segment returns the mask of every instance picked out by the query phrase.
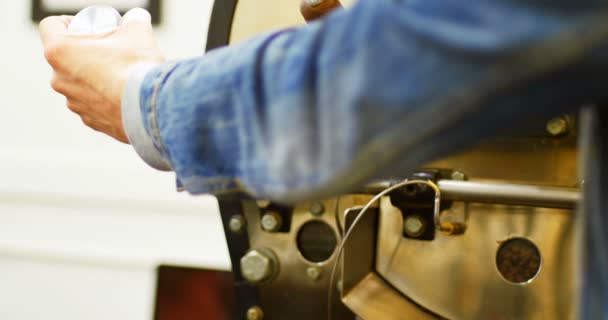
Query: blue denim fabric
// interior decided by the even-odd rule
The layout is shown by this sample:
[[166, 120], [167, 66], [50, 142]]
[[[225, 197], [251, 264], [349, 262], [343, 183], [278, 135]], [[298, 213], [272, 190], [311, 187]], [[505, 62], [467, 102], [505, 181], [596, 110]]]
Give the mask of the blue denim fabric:
[[602, 47], [608, 43], [608, 16], [600, 1], [537, 1], [361, 0], [353, 8], [333, 13], [323, 20], [304, 27], [263, 35], [233, 47], [217, 49], [202, 57], [179, 62], [152, 69], [141, 84], [140, 101], [145, 129], [186, 190], [194, 194], [245, 191], [256, 196], [291, 201], [339, 193], [376, 178], [401, 175], [430, 160], [470, 146], [482, 139], [501, 133], [508, 126], [554, 115], [607, 96], [608, 65]]

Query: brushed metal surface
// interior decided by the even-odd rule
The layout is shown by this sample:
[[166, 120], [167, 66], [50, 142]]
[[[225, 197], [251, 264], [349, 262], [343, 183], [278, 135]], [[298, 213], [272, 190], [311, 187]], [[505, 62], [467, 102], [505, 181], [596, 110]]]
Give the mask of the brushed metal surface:
[[561, 138], [547, 137], [540, 135], [533, 137], [521, 137], [499, 138], [484, 142], [469, 150], [435, 161], [423, 166], [427, 168], [442, 169], [458, 169], [471, 179], [477, 179], [503, 181], [511, 183], [530, 184], [557, 187], [575, 187], [580, 186], [578, 172], [577, 149], [576, 136], [572, 135]]
[[361, 319], [368, 320], [435, 320], [440, 318], [425, 311], [407, 299], [383, 280], [383, 279], [374, 273], [370, 273], [355, 287], [343, 298], [344, 303], [355, 312]]
[[[470, 203], [456, 205], [441, 218], [448, 219], [465, 220], [467, 227], [465, 234], [457, 236], [448, 236], [438, 233], [434, 241], [420, 241], [404, 238], [402, 234], [403, 217], [400, 211], [392, 206], [389, 199], [385, 198], [381, 202], [376, 264], [377, 272], [393, 286], [420, 305], [446, 318], [454, 320], [497, 319], [511, 320], [532, 319], [575, 319], [577, 282], [576, 278], [575, 233], [574, 214], [569, 210]], [[542, 254], [542, 268], [537, 277], [528, 285], [515, 285], [504, 280], [499, 273], [495, 264], [496, 252], [501, 242], [512, 237], [524, 237], [534, 242]]]
[[[286, 28], [302, 25], [306, 23], [299, 10], [300, 4], [300, 0], [274, 0], [261, 2], [253, 0], [239, 0], [235, 12], [230, 39], [231, 44], [238, 43], [262, 32], [275, 31]], [[356, 0], [340, 0], [345, 7], [351, 6]]]

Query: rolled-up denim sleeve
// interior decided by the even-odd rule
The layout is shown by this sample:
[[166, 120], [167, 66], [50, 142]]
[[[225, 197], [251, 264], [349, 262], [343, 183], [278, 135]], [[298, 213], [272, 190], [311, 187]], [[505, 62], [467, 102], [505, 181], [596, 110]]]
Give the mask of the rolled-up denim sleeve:
[[153, 67], [149, 65], [142, 65], [134, 69], [128, 78], [122, 99], [122, 122], [129, 141], [137, 153], [147, 164], [156, 169], [164, 171], [170, 171], [171, 167], [159, 149], [154, 145], [154, 141], [145, 128], [140, 107], [140, 94], [141, 86], [146, 74]]
[[372, 179], [403, 174], [425, 162], [461, 149], [513, 126], [568, 110], [573, 106], [602, 97], [606, 92], [599, 84], [607, 81], [601, 47], [606, 43], [608, 24], [603, 7], [589, 1], [472, 1], [466, 2], [431, 0], [361, 0], [352, 8], [333, 13], [324, 19], [303, 27], [263, 35], [234, 46], [215, 50], [202, 57], [156, 67], [147, 72], [140, 86], [140, 108], [143, 125], [156, 149], [190, 193], [219, 193], [244, 191], [260, 197], [278, 198], [287, 201], [316, 197], [342, 192]]

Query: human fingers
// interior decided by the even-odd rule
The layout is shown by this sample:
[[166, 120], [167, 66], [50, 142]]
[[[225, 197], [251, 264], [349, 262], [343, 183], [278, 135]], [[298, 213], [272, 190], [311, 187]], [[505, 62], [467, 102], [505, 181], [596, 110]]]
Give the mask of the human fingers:
[[73, 17], [69, 16], [51, 16], [42, 20], [39, 25], [39, 30], [42, 41], [45, 47], [60, 37], [66, 35], [68, 32], [68, 27], [70, 22]]
[[135, 23], [150, 25], [151, 25], [151, 17], [150, 13], [146, 10], [141, 8], [135, 8], [130, 10], [123, 16], [121, 24], [124, 26], [127, 25]]

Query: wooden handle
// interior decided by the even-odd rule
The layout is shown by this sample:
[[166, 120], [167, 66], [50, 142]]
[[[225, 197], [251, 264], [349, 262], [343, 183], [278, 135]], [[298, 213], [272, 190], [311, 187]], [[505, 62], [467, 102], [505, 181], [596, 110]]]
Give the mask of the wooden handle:
[[341, 7], [341, 4], [339, 0], [301, 0], [300, 9], [303, 16], [307, 22], [317, 19], [323, 16], [329, 12], [336, 8]]

